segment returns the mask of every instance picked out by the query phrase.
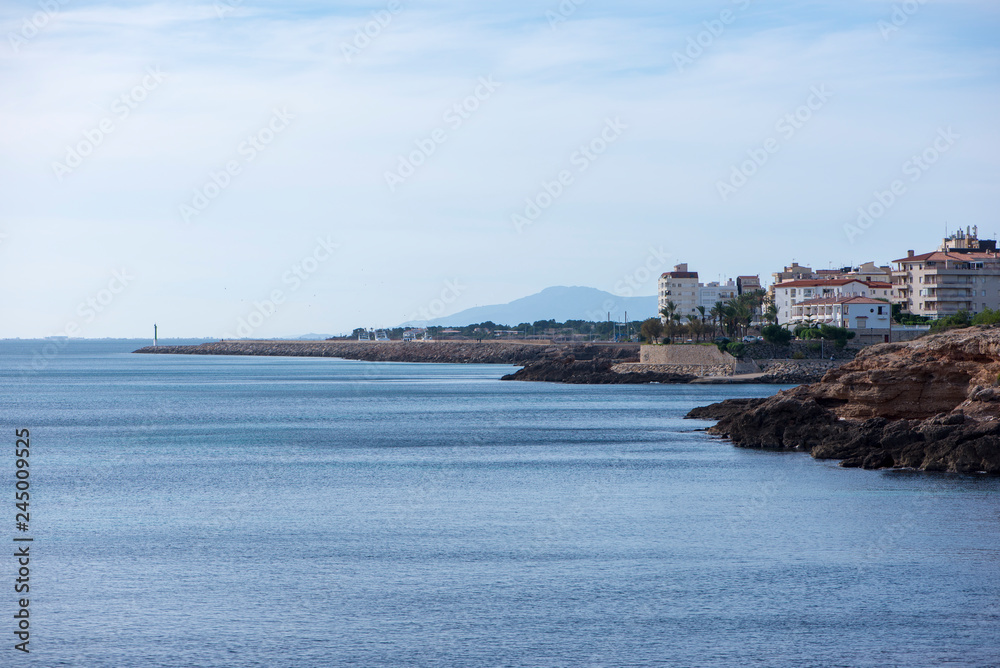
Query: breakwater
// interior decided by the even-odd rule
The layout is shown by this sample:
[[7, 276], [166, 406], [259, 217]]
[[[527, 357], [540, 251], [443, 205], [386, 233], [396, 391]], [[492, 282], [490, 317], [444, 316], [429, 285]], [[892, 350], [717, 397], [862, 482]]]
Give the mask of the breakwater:
[[625, 361], [638, 359], [639, 344], [541, 343], [530, 343], [507, 341], [417, 341], [413, 342], [391, 341], [368, 342], [358, 341], [241, 341], [213, 342], [187, 346], [147, 346], [134, 352], [144, 354], [233, 355], [268, 356], [325, 357], [367, 361], [431, 363], [466, 363], [523, 365], [532, 362], [565, 358], [570, 355], [575, 359], [603, 359]]

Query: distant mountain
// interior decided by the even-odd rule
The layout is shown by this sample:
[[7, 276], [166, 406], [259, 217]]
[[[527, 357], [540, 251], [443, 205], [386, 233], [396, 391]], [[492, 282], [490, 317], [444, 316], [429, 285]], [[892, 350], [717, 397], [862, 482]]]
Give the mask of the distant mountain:
[[332, 337], [335, 335], [329, 334], [310, 333], [301, 336], [295, 337], [298, 340], [324, 340]]
[[621, 321], [627, 311], [629, 320], [645, 319], [657, 315], [657, 296], [621, 297], [595, 288], [558, 286], [544, 289], [540, 292], [508, 303], [470, 308], [454, 314], [425, 321], [409, 321], [401, 326], [461, 326], [489, 321], [512, 326], [525, 322], [553, 319], [560, 322], [568, 320], [583, 320], [596, 321], [607, 320], [609, 312], [611, 319]]

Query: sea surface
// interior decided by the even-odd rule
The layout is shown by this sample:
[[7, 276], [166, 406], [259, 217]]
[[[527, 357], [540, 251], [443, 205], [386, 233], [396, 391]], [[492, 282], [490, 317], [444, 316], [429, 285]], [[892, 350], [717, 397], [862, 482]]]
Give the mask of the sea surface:
[[[0, 558], [0, 666], [158, 667], [493, 666], [1000, 666], [1000, 479], [981, 476], [850, 470], [800, 454], [741, 450], [698, 431], [710, 423], [681, 419], [689, 409], [729, 397], [770, 395], [777, 386], [581, 386], [497, 381], [511, 366], [371, 363], [323, 359], [133, 355], [145, 341], [0, 341], [0, 499], [0, 541], [30, 535], [30, 655], [15, 651], [14, 557]], [[14, 530], [14, 429], [30, 428], [30, 531]]]

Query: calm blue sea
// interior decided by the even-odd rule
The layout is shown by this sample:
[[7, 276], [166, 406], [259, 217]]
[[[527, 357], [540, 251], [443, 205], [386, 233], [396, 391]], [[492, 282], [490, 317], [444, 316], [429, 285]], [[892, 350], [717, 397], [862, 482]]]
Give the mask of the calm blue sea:
[[0, 539], [14, 545], [14, 428], [31, 429], [31, 654], [15, 652], [15, 559], [0, 556], [0, 666], [160, 667], [493, 666], [1000, 666], [1000, 480], [988, 477], [848, 470], [804, 456], [742, 450], [698, 432], [709, 423], [680, 419], [690, 408], [729, 397], [770, 395], [775, 386], [583, 386], [498, 382], [512, 367], [476, 365], [410, 365], [315, 359], [131, 355], [144, 341], [51, 342], [1, 341], [0, 351], [0, 499]]

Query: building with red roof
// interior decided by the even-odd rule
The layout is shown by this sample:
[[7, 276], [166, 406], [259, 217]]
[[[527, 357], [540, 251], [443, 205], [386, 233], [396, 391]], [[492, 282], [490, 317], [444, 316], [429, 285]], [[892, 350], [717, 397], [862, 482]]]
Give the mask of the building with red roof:
[[902, 306], [903, 312], [936, 319], [953, 315], [963, 311], [973, 315], [988, 309], [1000, 309], [1000, 255], [997, 251], [996, 240], [979, 239], [975, 227], [954, 234], [945, 239], [938, 250], [917, 255], [911, 249], [905, 257], [894, 261], [898, 268], [893, 272], [894, 297]]

